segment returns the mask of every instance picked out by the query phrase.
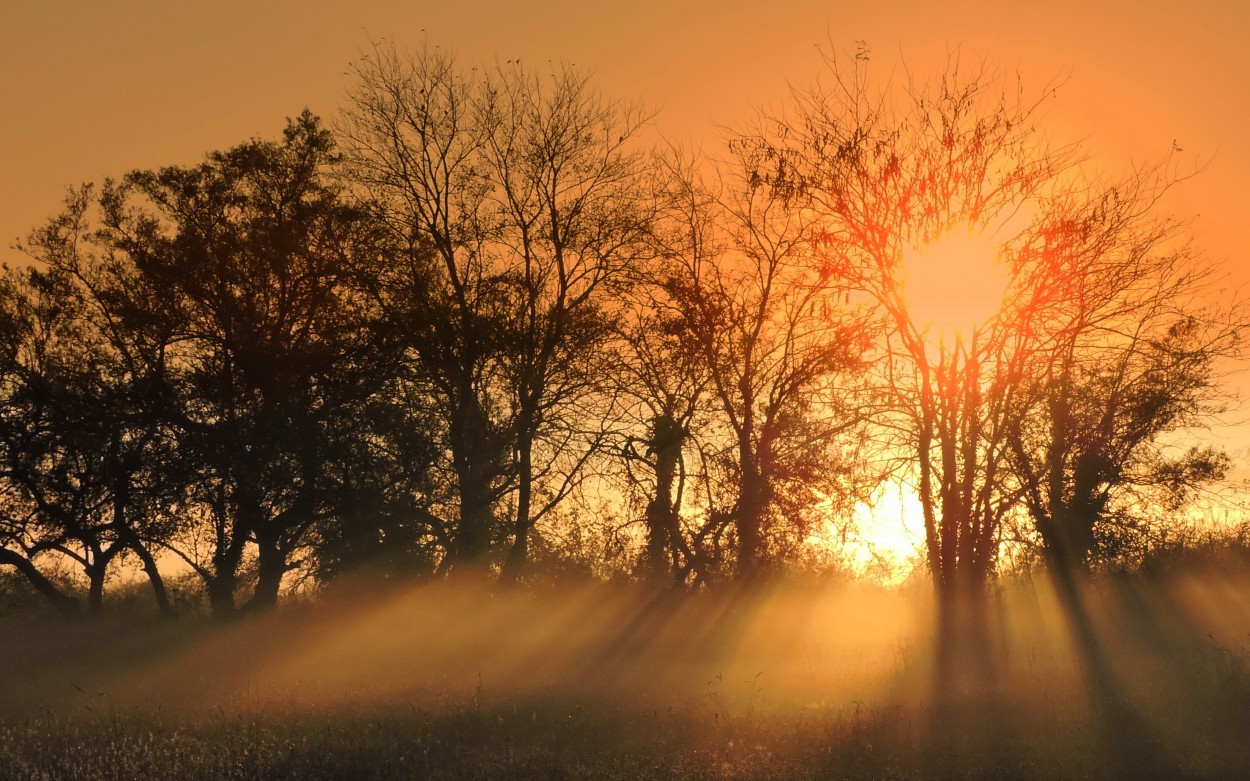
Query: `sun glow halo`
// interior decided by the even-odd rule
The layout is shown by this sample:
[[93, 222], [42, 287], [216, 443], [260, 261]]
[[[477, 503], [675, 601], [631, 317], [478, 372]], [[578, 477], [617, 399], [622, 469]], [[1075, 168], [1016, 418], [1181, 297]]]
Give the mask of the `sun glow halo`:
[[859, 538], [858, 545], [853, 546], [852, 555], [857, 565], [866, 570], [873, 561], [888, 564], [893, 570], [891, 581], [899, 582], [911, 573], [909, 563], [922, 553], [924, 536], [924, 519], [920, 498], [915, 489], [901, 481], [891, 480], [881, 486], [869, 500], [857, 503], [854, 514], [855, 523]]
[[1009, 278], [1006, 264], [1000, 261], [1000, 248], [990, 235], [965, 224], [958, 224], [948, 228], [932, 240], [905, 251], [902, 258], [904, 298], [909, 316], [918, 329], [935, 342], [951, 343], [957, 338], [969, 340], [976, 328], [983, 325], [1000, 311]]

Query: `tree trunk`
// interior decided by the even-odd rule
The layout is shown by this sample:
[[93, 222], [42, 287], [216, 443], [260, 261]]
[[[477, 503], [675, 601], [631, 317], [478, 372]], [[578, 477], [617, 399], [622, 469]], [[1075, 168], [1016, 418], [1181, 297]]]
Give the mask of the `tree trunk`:
[[[963, 612], [965, 603], [975, 603], [983, 598], [992, 572], [996, 522], [977, 501], [978, 430], [975, 424], [961, 421], [948, 410], [933, 410], [926, 408], [920, 435], [921, 498], [926, 520], [926, 538], [932, 578], [939, 601], [939, 618]], [[932, 448], [936, 445], [941, 470], [934, 469]], [[964, 403], [973, 404], [977, 402], [975, 389]], [[932, 495], [935, 481], [937, 496]]]
[[741, 483], [735, 516], [738, 539], [737, 576], [741, 581], [750, 581], [760, 573], [763, 561], [763, 518], [768, 501], [766, 484], [752, 458], [744, 457], [742, 465]]
[[205, 588], [210, 607], [210, 613], [214, 618], [221, 619], [231, 617], [236, 613], [235, 596], [237, 577], [235, 572], [219, 572], [214, 574], [207, 580]]
[[277, 540], [271, 538], [271, 534], [257, 535], [258, 557], [257, 583], [251, 599], [247, 602], [247, 611], [252, 612], [263, 612], [271, 610], [276, 607], [283, 577], [287, 571], [286, 556]]
[[116, 541], [107, 547], [101, 547], [94, 543], [87, 546], [88, 560], [84, 567], [84, 571], [88, 578], [88, 612], [97, 613], [102, 609], [105, 584], [109, 565], [112, 561], [126, 546], [120, 541]]
[[645, 521], [647, 525], [647, 545], [644, 569], [647, 579], [657, 583], [670, 580], [677, 571], [675, 552], [679, 543], [678, 510], [674, 503], [673, 494], [678, 466], [686, 435], [684, 428], [672, 415], [664, 414], [653, 419], [649, 450], [655, 459], [656, 484], [654, 492], [645, 509]]
[[102, 608], [104, 588], [107, 566], [107, 562], [98, 560], [84, 568], [88, 578], [88, 613], [98, 613]]
[[141, 539], [132, 532], [128, 532], [128, 547], [140, 560], [142, 569], [147, 576], [151, 585], [159, 614], [163, 618], [172, 618], [174, 614], [168, 590], [154, 558]]
[[247, 479], [253, 476], [246, 465], [234, 465], [233, 502], [229, 502], [225, 486], [214, 504], [215, 539], [211, 572], [205, 575], [206, 589], [212, 617], [220, 619], [232, 617], [238, 613], [235, 597], [238, 583], [238, 572], [249, 537], [260, 529], [261, 513], [255, 492]]
[[514, 522], [514, 541], [510, 549], [501, 574], [501, 580], [506, 583], [516, 583], [522, 576], [529, 560], [529, 535], [532, 525], [531, 521], [533, 480], [532, 467], [532, 437], [528, 433], [518, 438], [518, 488], [516, 514]]
[[238, 571], [243, 551], [243, 538], [237, 535], [230, 545], [214, 556], [212, 573], [206, 577], [205, 585], [211, 614], [214, 618], [222, 619], [234, 616], [237, 612], [235, 597], [238, 581]]
[[1089, 555], [1093, 545], [1093, 523], [1064, 505], [1052, 510], [1050, 516], [1044, 516], [1037, 512], [1033, 513], [1033, 520], [1042, 540], [1043, 556], [1047, 567], [1053, 576], [1066, 578], [1087, 571]]
[[130, 482], [120, 479], [114, 490], [113, 522], [122, 544], [139, 558], [142, 569], [147, 576], [151, 585], [159, 616], [164, 619], [170, 618], [174, 615], [165, 583], [154, 558], [138, 534], [129, 524], [129, 516]]
[[454, 534], [450, 551], [451, 569], [466, 574], [485, 575], [489, 567], [494, 524], [493, 501], [493, 483], [500, 473], [495, 445], [483, 410], [470, 389], [462, 390], [462, 408], [451, 422], [449, 437], [457, 480], [457, 490], [460, 502], [460, 523]]

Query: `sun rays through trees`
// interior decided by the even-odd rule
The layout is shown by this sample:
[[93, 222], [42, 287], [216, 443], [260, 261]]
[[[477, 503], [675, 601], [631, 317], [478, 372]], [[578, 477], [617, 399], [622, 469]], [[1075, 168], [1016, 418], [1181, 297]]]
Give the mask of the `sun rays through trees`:
[[844, 544], [871, 497], [897, 490], [896, 512], [918, 505], [926, 569], [943, 605], [977, 604], [1009, 561], [1041, 560], [1075, 597], [1086, 572], [1140, 560], [1175, 513], [1230, 473], [1233, 456], [1193, 435], [1231, 405], [1222, 376], [1240, 352], [1245, 320], [1211, 264], [1160, 201], [1185, 178], [1169, 158], [1114, 180], [1043, 131], [1052, 94], [954, 58], [939, 73], [875, 75], [865, 52], [829, 58], [821, 83], [793, 92], [784, 108], [726, 132], [722, 152], [699, 154], [655, 142], [647, 110], [606, 97], [576, 68], [468, 67], [436, 47], [412, 52], [377, 43], [352, 65], [343, 109], [328, 127], [306, 110], [275, 140], [254, 139], [190, 165], [147, 170], [71, 192], [64, 211], [24, 242], [30, 266], [6, 269], [1, 284], [0, 563], [68, 611], [80, 600], [98, 611], [111, 575], [127, 561], [146, 576], [161, 612], [173, 612], [166, 572], [191, 572], [217, 615], [274, 605], [285, 588], [366, 572], [383, 579], [460, 577], [517, 583], [576, 574], [640, 579], [659, 589], [765, 582], [788, 571], [852, 566]]

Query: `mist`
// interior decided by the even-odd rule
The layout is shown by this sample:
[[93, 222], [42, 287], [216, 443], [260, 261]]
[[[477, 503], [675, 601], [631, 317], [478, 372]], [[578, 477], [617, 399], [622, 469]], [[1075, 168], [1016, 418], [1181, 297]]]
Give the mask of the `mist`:
[[860, 762], [852, 776], [906, 777], [913, 771], [1067, 777], [1078, 771], [1232, 777], [1248, 758], [1242, 730], [1250, 713], [1250, 579], [1235, 567], [1177, 569], [1164, 577], [1107, 578], [1082, 588], [1080, 605], [1097, 634], [1083, 637], [1050, 583], [1040, 576], [1005, 582], [986, 602], [975, 633], [964, 627], [958, 658], [943, 660], [933, 597], [923, 585], [889, 589], [854, 583], [790, 583], [717, 593], [679, 594], [605, 582], [572, 589], [510, 589], [456, 581], [413, 587], [344, 586], [281, 611], [224, 624], [188, 617], [177, 623], [135, 625], [120, 618], [34, 624], [7, 618], [0, 646], [6, 682], [0, 713], [0, 744], [15, 757], [32, 757], [32, 728], [43, 745], [81, 741], [73, 756], [151, 754], [156, 773], [177, 758], [178, 735], [195, 737], [197, 750], [179, 760], [204, 778], [213, 743], [263, 747], [268, 758], [239, 777], [275, 777], [364, 739], [372, 746], [369, 757], [352, 760], [362, 777], [405, 777], [392, 762], [431, 742], [443, 748], [430, 759], [446, 777], [472, 777], [464, 752], [529, 777], [543, 775], [511, 754], [556, 751], [559, 765], [595, 778], [618, 763], [647, 762], [678, 775], [703, 767], [722, 777], [788, 777], [791, 772], [828, 772], [828, 763]]

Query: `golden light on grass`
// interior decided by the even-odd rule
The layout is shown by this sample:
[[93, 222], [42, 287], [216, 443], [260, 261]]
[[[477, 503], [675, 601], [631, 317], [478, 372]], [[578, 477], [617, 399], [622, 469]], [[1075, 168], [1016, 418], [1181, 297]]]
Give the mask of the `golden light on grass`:
[[1001, 249], [992, 235], [966, 223], [956, 223], [929, 240], [904, 250], [902, 261], [904, 295], [909, 318], [932, 346], [951, 345], [957, 340], [967, 343], [976, 331], [986, 325], [1001, 309], [1009, 278], [1007, 266], [1001, 261]]
[[[958, 657], [951, 669], [934, 666], [935, 615], [922, 583], [896, 590], [851, 583], [780, 584], [747, 590], [655, 597], [619, 584], [529, 593], [458, 584], [329, 595], [315, 610], [299, 608], [208, 630], [193, 624], [157, 626], [140, 654], [133, 639], [100, 624], [86, 637], [47, 626], [0, 645], [0, 658], [11, 663], [15, 649], [27, 660], [0, 712], [28, 720], [0, 722], [0, 746], [22, 762], [47, 755], [46, 742], [62, 733], [79, 742], [54, 756], [63, 777], [93, 778], [90, 767], [122, 768], [114, 777], [203, 777], [289, 777], [328, 762], [361, 777], [549, 777], [552, 767], [574, 766], [590, 777], [951, 777], [1223, 777], [1243, 766], [1247, 679], [1243, 653], [1249, 591], [1244, 567], [1153, 580], [1087, 582], [1079, 590], [1095, 636], [1078, 640], [1045, 577], [1010, 579], [986, 605], [983, 640], [993, 657]], [[1149, 774], [1165, 760], [1175, 774]]]

